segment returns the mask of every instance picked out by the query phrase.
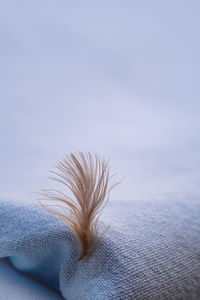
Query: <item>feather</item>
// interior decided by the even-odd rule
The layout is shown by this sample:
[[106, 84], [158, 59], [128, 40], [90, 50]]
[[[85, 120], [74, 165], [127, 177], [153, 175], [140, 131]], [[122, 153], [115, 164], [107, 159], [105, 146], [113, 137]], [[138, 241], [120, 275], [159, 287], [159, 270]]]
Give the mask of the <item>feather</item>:
[[[109, 198], [110, 192], [111, 190], [117, 183], [110, 185], [110, 179], [114, 175], [110, 176], [110, 167], [108, 163], [105, 159], [101, 159], [96, 155], [92, 156], [90, 152], [86, 153], [80, 152], [76, 154], [71, 153], [67, 156], [55, 166], [56, 171], [49, 171], [55, 176], [50, 178], [57, 182], [62, 184], [66, 189], [72, 193], [73, 197], [70, 197], [64, 193], [56, 189], [43, 189], [40, 194], [43, 198], [38, 199], [41, 205], [51, 212], [59, 217], [73, 229], [79, 241], [80, 247], [78, 260], [81, 260], [97, 247], [101, 239], [98, 236], [98, 219]], [[52, 209], [53, 205], [57, 209]]]

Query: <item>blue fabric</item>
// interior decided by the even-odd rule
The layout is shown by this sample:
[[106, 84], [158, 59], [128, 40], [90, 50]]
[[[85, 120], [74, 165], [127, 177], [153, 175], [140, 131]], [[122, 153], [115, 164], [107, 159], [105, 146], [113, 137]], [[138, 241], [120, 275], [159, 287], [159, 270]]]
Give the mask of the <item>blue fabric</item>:
[[[106, 208], [101, 218], [100, 227], [102, 231], [110, 223], [109, 229], [105, 234], [99, 247], [90, 255], [80, 262], [76, 261], [78, 248], [78, 244], [71, 229], [56, 218], [37, 207], [21, 204], [0, 202], [0, 258], [8, 257], [13, 266], [23, 273], [15, 273], [19, 276], [16, 286], [24, 286], [24, 292], [28, 289], [37, 293], [44, 293], [47, 289], [47, 296], [42, 299], [56, 299], [56, 292], [60, 292], [65, 299], [72, 300], [146, 299], [200, 299], [200, 200], [189, 198], [191, 199], [126, 202], [111, 202]], [[0, 265], [0, 273], [7, 276], [0, 275], [0, 280], [13, 276], [14, 268], [9, 274], [10, 266]], [[45, 287], [51, 287], [55, 292], [49, 290]], [[7, 299], [3, 293], [2, 299]], [[30, 299], [26, 296], [20, 299]], [[48, 296], [52, 292], [52, 298]], [[31, 299], [41, 299], [36, 297]], [[31, 286], [30, 281], [34, 282]]]
[[11, 266], [8, 260], [4, 259], [0, 259], [0, 299], [5, 300], [59, 300], [64, 299], [53, 291], [41, 284], [41, 283], [34, 280], [19, 272]]

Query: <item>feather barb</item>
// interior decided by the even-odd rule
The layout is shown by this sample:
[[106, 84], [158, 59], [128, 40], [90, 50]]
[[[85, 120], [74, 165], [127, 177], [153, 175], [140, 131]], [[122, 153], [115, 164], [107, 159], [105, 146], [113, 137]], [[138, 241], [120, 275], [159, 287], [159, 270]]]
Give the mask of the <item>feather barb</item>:
[[[101, 159], [96, 155], [93, 157], [90, 152], [86, 153], [80, 152], [76, 154], [71, 153], [55, 166], [56, 170], [50, 172], [54, 175], [50, 178], [63, 185], [69, 192], [70, 190], [74, 198], [72, 198], [58, 190], [54, 189], [48, 189], [44, 190], [40, 193], [41, 197], [39, 203], [49, 211], [59, 217], [73, 229], [80, 243], [80, 247], [78, 260], [81, 260], [97, 247], [98, 243], [98, 219], [109, 198], [110, 192], [111, 190], [117, 183], [110, 185], [110, 167], [108, 163], [105, 159]], [[60, 208], [60, 210], [54, 209], [52, 207]], [[56, 203], [53, 206], [50, 202]]]

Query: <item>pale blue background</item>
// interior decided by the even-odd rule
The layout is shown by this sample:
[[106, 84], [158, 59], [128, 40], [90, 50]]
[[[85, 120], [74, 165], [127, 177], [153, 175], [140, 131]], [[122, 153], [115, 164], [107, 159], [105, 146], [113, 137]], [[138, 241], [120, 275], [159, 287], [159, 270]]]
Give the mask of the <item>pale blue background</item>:
[[0, 139], [1, 143], [0, 168], [0, 198], [29, 199], [32, 192], [44, 185], [43, 178], [48, 175], [48, 169], [69, 152], [79, 150], [91, 150], [111, 159], [113, 172], [118, 171], [121, 176], [125, 176], [124, 182], [113, 191], [112, 198], [117, 200], [156, 197], [172, 193], [188, 195], [199, 195], [200, 167], [200, 143], [199, 139], [200, 121], [200, 41], [199, 37], [200, 17], [200, 1], [113, 1], [109, 0], [93, 1], [54, 1], [48, 0], [21, 1], [0, 1]]

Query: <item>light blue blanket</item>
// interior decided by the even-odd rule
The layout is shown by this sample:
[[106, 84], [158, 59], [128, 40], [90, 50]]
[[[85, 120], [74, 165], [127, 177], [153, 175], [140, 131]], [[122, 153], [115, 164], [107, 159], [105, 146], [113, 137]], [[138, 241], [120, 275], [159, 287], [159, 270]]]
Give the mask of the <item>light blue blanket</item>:
[[0, 259], [0, 299], [61, 299], [60, 293], [67, 300], [90, 300], [161, 299], [200, 299], [200, 200], [190, 199], [174, 199], [150, 201], [126, 202], [111, 202], [106, 208], [101, 218], [100, 226], [102, 230], [110, 223], [110, 226], [98, 248], [91, 254], [80, 262], [76, 261], [78, 253], [78, 244], [71, 229], [57, 218], [37, 207], [20, 204], [0, 202], [0, 257], [4, 258], [9, 257], [11, 264], [5, 259]]

